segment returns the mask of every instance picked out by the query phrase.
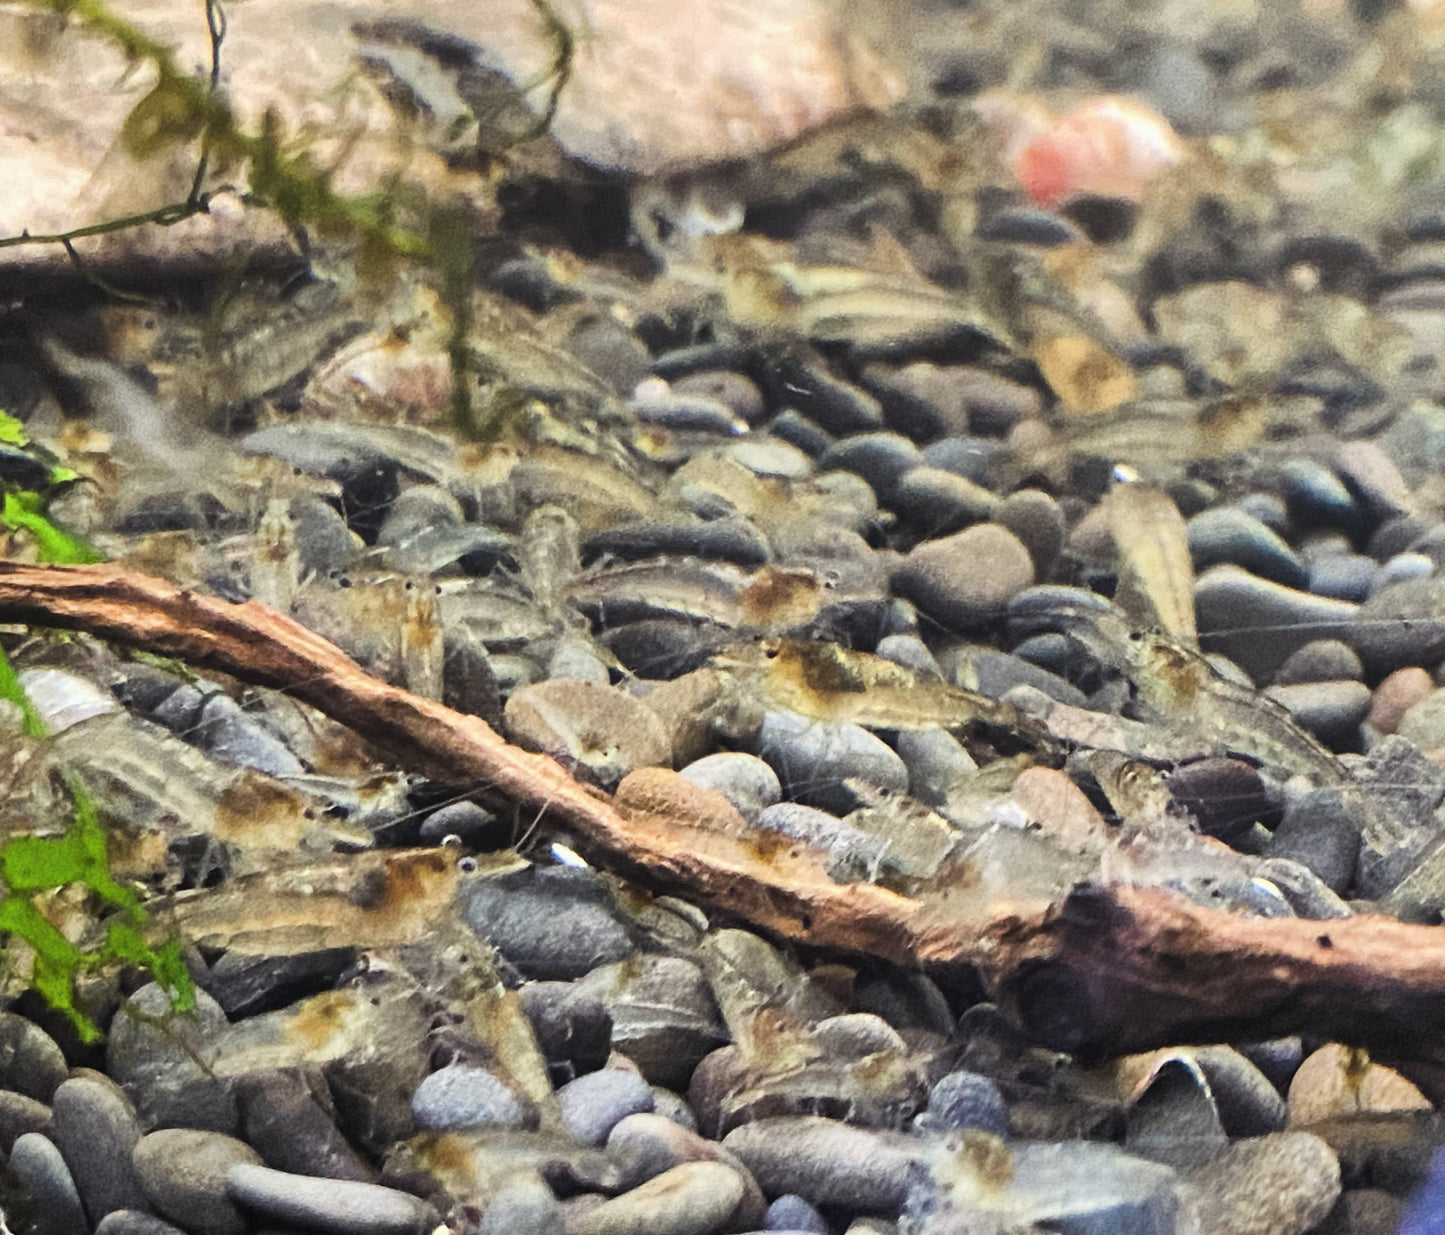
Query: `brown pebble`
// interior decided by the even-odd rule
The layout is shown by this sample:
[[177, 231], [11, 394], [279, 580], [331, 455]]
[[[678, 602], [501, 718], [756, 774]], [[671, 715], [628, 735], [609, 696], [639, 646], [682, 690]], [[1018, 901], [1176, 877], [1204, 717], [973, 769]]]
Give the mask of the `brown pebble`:
[[1432, 692], [1434, 686], [1428, 671], [1418, 666], [1407, 666], [1387, 675], [1376, 688], [1365, 723], [1382, 736], [1395, 733], [1404, 714]]

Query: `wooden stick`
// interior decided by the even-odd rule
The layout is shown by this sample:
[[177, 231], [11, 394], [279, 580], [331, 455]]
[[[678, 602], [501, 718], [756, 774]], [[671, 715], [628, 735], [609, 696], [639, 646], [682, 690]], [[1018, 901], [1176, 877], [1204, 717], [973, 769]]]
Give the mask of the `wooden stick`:
[[624, 788], [618, 803], [575, 782], [552, 760], [511, 747], [483, 722], [372, 678], [330, 643], [261, 603], [230, 604], [111, 566], [49, 567], [0, 560], [0, 621], [77, 629], [287, 692], [357, 731], [398, 762], [455, 783], [487, 782], [529, 807], [566, 821], [588, 859], [658, 891], [677, 892], [787, 938], [929, 967], [944, 976], [961, 965], [977, 970], [1006, 1011], [1038, 1041], [1087, 1056], [1126, 1053], [1173, 1042], [1265, 1038], [1303, 1030], [1371, 1048], [1379, 1057], [1415, 1061], [1422, 1075], [1445, 1078], [1445, 930], [1364, 915], [1330, 922], [1242, 917], [1200, 907], [1160, 889], [1079, 886], [1059, 904], [996, 904], [985, 917], [963, 919], [941, 899], [910, 899], [867, 884], [835, 885], [810, 851], [768, 852], [749, 838], [712, 830]]

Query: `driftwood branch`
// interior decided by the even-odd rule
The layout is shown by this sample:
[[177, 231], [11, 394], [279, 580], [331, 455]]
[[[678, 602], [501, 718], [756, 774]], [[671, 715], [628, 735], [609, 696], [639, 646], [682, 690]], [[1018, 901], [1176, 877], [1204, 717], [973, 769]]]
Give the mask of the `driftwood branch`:
[[1408, 1063], [1430, 1091], [1445, 1093], [1445, 1007], [1445, 930], [1370, 915], [1326, 922], [1241, 917], [1200, 907], [1164, 891], [1121, 885], [1076, 888], [1062, 903], [996, 904], [985, 917], [962, 919], [955, 911], [866, 884], [835, 885], [810, 851], [764, 851], [755, 840], [668, 807], [666, 796], [642, 791], [667, 781], [665, 772], [623, 788], [615, 801], [576, 783], [553, 760], [512, 747], [483, 722], [379, 681], [309, 629], [257, 602], [234, 605], [111, 566], [51, 567], [0, 561], [0, 621], [70, 628], [217, 670], [254, 684], [282, 690], [354, 729], [400, 763], [451, 782], [483, 781], [568, 827], [589, 860], [659, 891], [675, 892], [787, 938], [928, 967], [940, 973], [971, 967], [1020, 1026], [1045, 1044], [1086, 1055], [1120, 1054], [1174, 1042], [1263, 1038], [1302, 1030], [1370, 1048], [1380, 1057]]

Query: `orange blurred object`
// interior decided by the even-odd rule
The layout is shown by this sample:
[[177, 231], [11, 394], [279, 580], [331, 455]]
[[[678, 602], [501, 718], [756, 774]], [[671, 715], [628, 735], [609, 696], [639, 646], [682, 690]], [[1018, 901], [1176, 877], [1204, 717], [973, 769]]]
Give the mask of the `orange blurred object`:
[[1182, 161], [1183, 145], [1167, 121], [1146, 106], [1126, 98], [1105, 96], [1086, 101], [1022, 148], [1015, 162], [1016, 176], [1035, 204], [1046, 207], [1083, 192], [1137, 199], [1149, 181], [1165, 169]]

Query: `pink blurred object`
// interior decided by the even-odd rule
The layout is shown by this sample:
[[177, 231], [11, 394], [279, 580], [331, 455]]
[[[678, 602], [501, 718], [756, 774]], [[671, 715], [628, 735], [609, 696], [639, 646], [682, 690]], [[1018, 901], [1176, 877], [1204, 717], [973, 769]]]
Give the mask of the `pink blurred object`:
[[1014, 163], [1016, 177], [1035, 203], [1045, 207], [1082, 192], [1138, 199], [1149, 182], [1163, 170], [1181, 162], [1185, 149], [1167, 121], [1144, 105], [1125, 98], [1106, 96], [1088, 100], [1022, 147]]

